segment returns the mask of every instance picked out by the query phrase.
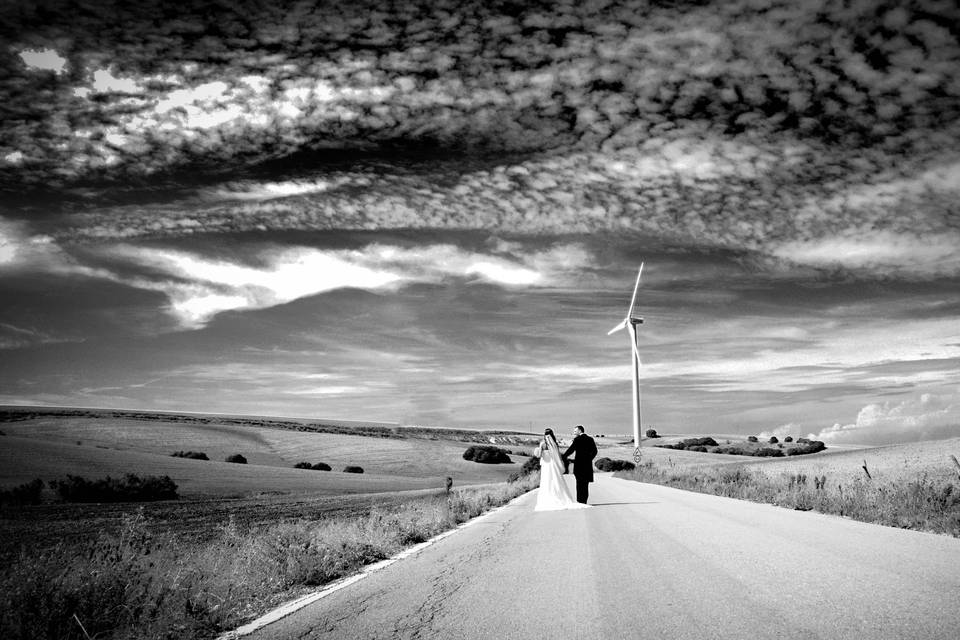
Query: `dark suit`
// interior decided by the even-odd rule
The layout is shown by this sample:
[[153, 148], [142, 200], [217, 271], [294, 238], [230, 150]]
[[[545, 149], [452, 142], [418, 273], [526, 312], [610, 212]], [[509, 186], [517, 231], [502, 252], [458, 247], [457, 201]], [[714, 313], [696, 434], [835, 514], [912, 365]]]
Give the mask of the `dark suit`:
[[597, 448], [593, 439], [584, 433], [575, 437], [571, 445], [563, 455], [565, 461], [572, 453], [575, 457], [573, 473], [576, 479], [577, 501], [581, 503], [587, 503], [589, 483], [593, 481], [593, 460], [597, 453]]

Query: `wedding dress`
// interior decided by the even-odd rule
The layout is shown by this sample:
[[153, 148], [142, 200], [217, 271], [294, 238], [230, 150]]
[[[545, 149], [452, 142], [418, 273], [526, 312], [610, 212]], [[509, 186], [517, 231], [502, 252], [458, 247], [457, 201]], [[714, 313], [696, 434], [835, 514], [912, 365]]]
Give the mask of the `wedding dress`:
[[563, 464], [558, 446], [551, 438], [546, 438], [546, 447], [542, 444], [533, 453], [540, 457], [540, 482], [535, 511], [544, 511], [588, 508], [589, 505], [576, 502], [563, 476]]

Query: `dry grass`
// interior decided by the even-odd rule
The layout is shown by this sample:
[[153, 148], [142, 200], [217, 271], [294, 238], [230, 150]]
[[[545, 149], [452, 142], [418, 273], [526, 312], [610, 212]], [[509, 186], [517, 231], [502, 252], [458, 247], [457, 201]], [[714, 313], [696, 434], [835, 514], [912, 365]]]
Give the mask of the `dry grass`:
[[353, 572], [365, 564], [391, 556], [404, 547], [429, 538], [535, 487], [536, 476], [514, 484], [456, 490], [451, 495], [413, 500], [398, 508], [376, 509], [364, 515], [345, 518], [289, 521], [247, 530], [230, 521], [212, 541], [188, 544], [169, 534], [157, 534], [142, 514], [129, 517], [117, 536], [100, 536], [96, 541], [61, 545], [38, 554], [23, 553], [5, 569], [0, 587], [0, 636], [6, 639], [77, 638], [91, 637], [120, 639], [185, 638], [207, 637], [242, 624], [284, 599]]
[[[217, 425], [153, 416], [149, 421], [106, 415], [42, 416], [5, 423], [0, 459], [0, 486], [14, 486], [38, 478], [49, 480], [71, 474], [94, 478], [131, 472], [172, 477], [184, 499], [148, 505], [38, 505], [0, 511], [0, 530], [6, 539], [0, 581], [0, 638], [204, 638], [238, 625], [283, 600], [430, 537], [532, 488], [529, 479], [511, 485], [503, 482], [521, 464], [481, 465], [461, 459], [469, 443], [448, 439], [410, 439], [309, 432], [263, 426], [263, 421], [234, 418]], [[367, 473], [322, 472], [292, 468], [301, 461], [326, 462], [338, 470], [348, 465], [361, 465]], [[204, 451], [210, 461], [171, 457], [172, 451]], [[229, 464], [223, 459], [236, 452], [248, 458], [249, 465]], [[453, 477], [454, 489], [448, 498], [443, 488], [447, 477]]]
[[688, 456], [678, 463], [671, 457], [652, 456], [633, 472], [622, 473], [617, 476], [706, 493], [775, 504], [790, 508], [836, 514], [867, 522], [947, 534], [960, 537], [960, 479], [950, 457], [952, 451], [960, 451], [960, 437], [951, 440], [935, 441], [812, 455], [799, 458], [752, 460], [731, 465], [704, 458], [697, 465]]

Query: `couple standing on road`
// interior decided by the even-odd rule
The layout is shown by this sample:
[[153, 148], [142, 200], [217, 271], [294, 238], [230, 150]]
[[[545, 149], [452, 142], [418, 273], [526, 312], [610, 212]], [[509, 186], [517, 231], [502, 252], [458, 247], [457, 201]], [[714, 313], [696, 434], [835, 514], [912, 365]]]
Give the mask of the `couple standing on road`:
[[[592, 438], [584, 433], [584, 428], [580, 425], [575, 427], [573, 441], [566, 451], [561, 455], [559, 445], [552, 429], [546, 429], [540, 445], [533, 454], [540, 458], [540, 483], [535, 511], [587, 508], [589, 483], [593, 481], [593, 460], [597, 453], [596, 444]], [[577, 500], [575, 502], [563, 478], [571, 454], [573, 457], [573, 473], [576, 479]]]

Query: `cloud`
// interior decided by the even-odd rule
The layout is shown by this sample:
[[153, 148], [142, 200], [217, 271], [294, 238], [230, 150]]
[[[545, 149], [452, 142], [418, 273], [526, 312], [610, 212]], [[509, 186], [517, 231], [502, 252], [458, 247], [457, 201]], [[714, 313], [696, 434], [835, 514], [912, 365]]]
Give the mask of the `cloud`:
[[45, 48], [41, 49], [29, 49], [19, 52], [19, 56], [26, 67], [32, 70], [47, 70], [59, 74], [64, 72], [67, 64], [67, 60], [53, 49]]
[[107, 237], [264, 229], [483, 228], [525, 233], [629, 232], [781, 254], [822, 264], [816, 247], [836, 235], [862, 240], [885, 272], [956, 275], [958, 266], [952, 259], [936, 270], [909, 254], [909, 247], [885, 252], [889, 235], [954, 239], [949, 213], [956, 207], [957, 142], [960, 138], [960, 45], [950, 27], [960, 15], [943, 3], [921, 0], [916, 9], [879, 11], [872, 1], [825, 7], [778, 0], [762, 13], [746, 0], [714, 5], [614, 0], [599, 11], [585, 4], [502, 12], [493, 6], [469, 12], [442, 0], [425, 9], [402, 3], [360, 18], [339, 4], [298, 5], [281, 19], [253, 4], [210, 14], [209, 8], [185, 2], [178, 20], [157, 22], [147, 8], [128, 12], [121, 28], [105, 9], [44, 22], [29, 12], [15, 15], [20, 50], [71, 35], [68, 73], [48, 87], [25, 66], [0, 85], [0, 98], [17, 117], [5, 120], [0, 131], [0, 186], [111, 184], [191, 171], [185, 181], [217, 182], [231, 171], [267, 173], [279, 157], [298, 175], [234, 181], [227, 188], [204, 187], [200, 201], [174, 207], [162, 196], [154, 203], [97, 207], [96, 200], [61, 231]]
[[82, 339], [74, 338], [67, 338], [53, 335], [47, 332], [32, 328], [23, 327], [8, 323], [0, 322], [0, 350], [16, 349], [30, 347], [41, 344], [46, 344], [68, 342], [82, 342]]
[[796, 263], [825, 268], [841, 268], [870, 273], [875, 276], [952, 276], [960, 273], [960, 232], [946, 232], [930, 236], [915, 235], [908, 232], [897, 233], [890, 231], [866, 231], [861, 233], [810, 240], [800, 240], [783, 243], [770, 250], [773, 256]]
[[286, 303], [307, 296], [346, 287], [377, 289], [396, 284], [402, 278], [399, 274], [386, 270], [372, 268], [357, 264], [346, 255], [307, 249], [290, 249], [266, 257], [268, 264], [261, 266], [250, 266], [224, 260], [216, 260], [176, 250], [148, 249], [127, 246], [111, 250], [110, 254], [163, 274], [156, 278], [142, 277], [127, 279], [128, 284], [165, 293], [170, 301], [169, 310], [185, 328], [200, 328], [218, 313], [230, 310], [259, 309]]
[[950, 395], [923, 394], [898, 403], [890, 402], [868, 404], [860, 410], [854, 423], [846, 424], [836, 424], [810, 436], [828, 443], [881, 445], [956, 437], [960, 437], [960, 392]]
[[53, 237], [43, 234], [32, 234], [27, 224], [0, 217], [0, 274], [18, 271], [41, 271], [61, 275], [76, 275], [101, 278], [110, 276], [109, 272], [83, 264], [66, 252]]
[[[551, 248], [519, 258], [469, 252], [452, 245], [430, 245], [412, 248], [380, 244], [372, 244], [356, 250], [326, 250], [298, 247], [262, 252], [256, 263], [241, 263], [225, 259], [215, 259], [179, 250], [151, 248], [128, 245], [104, 249], [102, 255], [137, 267], [138, 275], [121, 275], [119, 270], [110, 271], [108, 277], [134, 287], [163, 292], [169, 300], [168, 310], [184, 328], [200, 328], [223, 311], [262, 309], [341, 288], [388, 290], [417, 282], [438, 282], [451, 277], [474, 278], [503, 287], [542, 286], [557, 282], [589, 257], [580, 249]], [[567, 270], [545, 274], [536, 269], [537, 265], [557, 266], [562, 260]]]
[[336, 187], [337, 183], [333, 181], [313, 179], [315, 180], [289, 180], [285, 181], [256, 183], [250, 182], [228, 184], [211, 191], [208, 196], [219, 200], [248, 200], [255, 201], [322, 193]]

